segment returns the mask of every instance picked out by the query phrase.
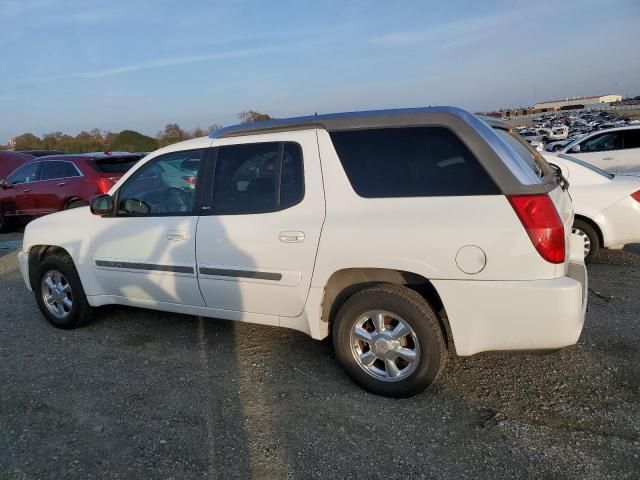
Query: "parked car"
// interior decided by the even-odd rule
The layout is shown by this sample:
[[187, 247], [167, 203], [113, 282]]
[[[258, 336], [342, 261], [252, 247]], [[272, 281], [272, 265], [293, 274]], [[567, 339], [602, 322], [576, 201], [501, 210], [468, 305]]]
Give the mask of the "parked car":
[[627, 126], [593, 132], [570, 144], [559, 151], [562, 153], [567, 154], [591, 164], [612, 174], [634, 172], [640, 173], [640, 126]]
[[545, 150], [549, 152], [558, 152], [568, 145], [583, 137], [583, 134], [578, 134], [569, 138], [562, 140], [551, 142], [546, 145]]
[[24, 153], [8, 150], [0, 150], [0, 178], [4, 178], [21, 165], [29, 161], [33, 160], [33, 156]]
[[[497, 350], [553, 349], [575, 344], [583, 327], [587, 298], [587, 279], [581, 238], [571, 234], [574, 212], [563, 178], [541, 158], [519, 143], [506, 128], [493, 127], [471, 114], [451, 107], [320, 115], [233, 126], [155, 151], [128, 172], [108, 193], [93, 198], [90, 209], [76, 209], [43, 217], [27, 225], [19, 258], [21, 273], [46, 319], [58, 328], [74, 328], [89, 320], [94, 307], [117, 304], [292, 328], [319, 340], [331, 335], [337, 358], [356, 383], [377, 394], [402, 397], [416, 394], [436, 381], [446, 362], [448, 348], [461, 355]], [[196, 164], [194, 188], [157, 172]]]
[[628, 175], [613, 175], [577, 158], [564, 154], [554, 157], [550, 156], [546, 159], [561, 170], [564, 177], [568, 179], [575, 212], [573, 232], [584, 238], [584, 254], [587, 262], [591, 261], [596, 255], [600, 248], [619, 249], [630, 243], [640, 243], [640, 177]]
[[6, 228], [10, 223], [22, 223], [37, 217], [62, 210], [88, 205], [93, 196], [106, 192], [130, 168], [140, 159], [141, 155], [133, 154], [108, 155], [104, 154], [81, 154], [79, 155], [61, 155], [36, 158], [31, 157], [5, 178], [0, 179], [0, 229]]

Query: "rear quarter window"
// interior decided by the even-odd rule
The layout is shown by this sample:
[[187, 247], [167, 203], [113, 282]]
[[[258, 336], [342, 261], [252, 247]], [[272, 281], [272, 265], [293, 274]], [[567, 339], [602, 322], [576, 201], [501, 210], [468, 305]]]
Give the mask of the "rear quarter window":
[[334, 132], [330, 132], [331, 139], [349, 180], [357, 194], [366, 198], [495, 195], [500, 193], [499, 189], [472, 153], [452, 131], [443, 127], [410, 127], [408, 128], [389, 128]]

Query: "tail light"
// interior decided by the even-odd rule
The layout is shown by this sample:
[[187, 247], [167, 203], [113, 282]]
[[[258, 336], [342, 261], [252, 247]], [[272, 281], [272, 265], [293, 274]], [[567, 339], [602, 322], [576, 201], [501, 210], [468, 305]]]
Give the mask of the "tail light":
[[192, 185], [195, 185], [197, 182], [197, 177], [195, 176], [183, 176], [182, 179], [188, 183]]
[[101, 178], [97, 180], [97, 182], [98, 190], [100, 194], [104, 194], [108, 192], [110, 188], [114, 185], [115, 182], [108, 178]]
[[533, 195], [513, 195], [507, 197], [524, 227], [538, 253], [548, 262], [556, 264], [563, 263], [565, 258], [565, 241], [563, 224], [553, 203], [547, 194], [535, 194]]
[[631, 194], [631, 197], [635, 200], [639, 202], [640, 202], [640, 190]]

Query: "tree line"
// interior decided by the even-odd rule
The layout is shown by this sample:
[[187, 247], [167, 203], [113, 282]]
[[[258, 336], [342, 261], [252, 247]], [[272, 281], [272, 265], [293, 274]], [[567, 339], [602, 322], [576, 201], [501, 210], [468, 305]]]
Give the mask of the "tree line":
[[[0, 149], [29, 150], [55, 150], [67, 153], [81, 153], [107, 151], [147, 152], [168, 145], [189, 139], [208, 135], [211, 131], [222, 127], [217, 124], [210, 125], [206, 130], [199, 127], [192, 130], [185, 130], [176, 123], [169, 123], [153, 137], [131, 130], [124, 130], [117, 133], [105, 131], [96, 128], [89, 131], [82, 131], [74, 136], [57, 131], [38, 136], [30, 132], [14, 137], [9, 145], [4, 146], [0, 145]], [[249, 123], [271, 119], [270, 115], [252, 110], [240, 112], [238, 116], [241, 123]]]

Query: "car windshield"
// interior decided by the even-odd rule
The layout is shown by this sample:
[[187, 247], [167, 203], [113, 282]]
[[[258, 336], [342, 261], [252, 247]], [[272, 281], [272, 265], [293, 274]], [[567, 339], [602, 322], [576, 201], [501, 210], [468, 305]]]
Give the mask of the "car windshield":
[[502, 128], [494, 128], [494, 130], [532, 169], [538, 177], [542, 178], [554, 173], [554, 171], [542, 156], [527, 143], [519, 134], [505, 130]]
[[559, 154], [558, 157], [571, 162], [575, 163], [584, 167], [592, 171], [593, 172], [605, 177], [611, 180], [614, 179], [614, 175], [611, 174], [593, 165], [566, 154]]

